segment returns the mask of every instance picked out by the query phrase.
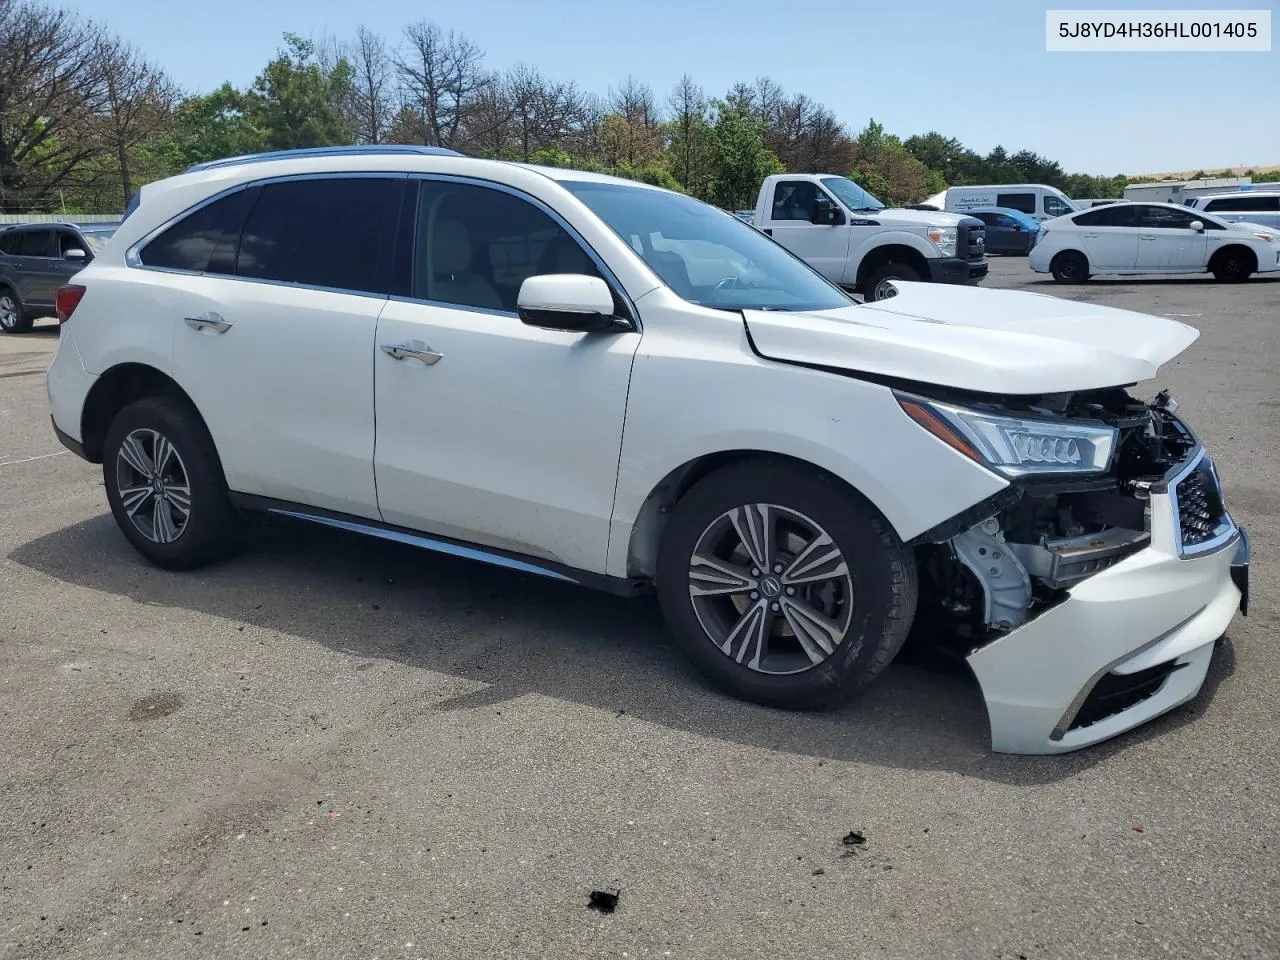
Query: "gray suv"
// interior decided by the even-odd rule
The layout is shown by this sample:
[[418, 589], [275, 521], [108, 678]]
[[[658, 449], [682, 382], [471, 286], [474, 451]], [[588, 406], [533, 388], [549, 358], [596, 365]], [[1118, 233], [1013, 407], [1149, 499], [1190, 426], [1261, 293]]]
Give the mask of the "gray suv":
[[56, 290], [94, 258], [118, 225], [112, 224], [78, 226], [73, 224], [52, 223], [17, 226], [0, 231], [0, 330], [4, 333], [22, 333], [30, 330], [34, 319], [55, 316]]

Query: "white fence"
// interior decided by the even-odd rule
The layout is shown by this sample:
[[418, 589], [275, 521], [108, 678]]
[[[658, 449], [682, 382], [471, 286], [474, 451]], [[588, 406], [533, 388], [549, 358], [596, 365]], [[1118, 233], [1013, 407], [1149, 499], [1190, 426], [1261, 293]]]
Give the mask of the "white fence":
[[121, 221], [123, 215], [87, 215], [65, 214], [32, 213], [30, 214], [0, 214], [0, 225], [28, 224], [33, 223], [75, 223], [79, 224], [102, 223], [115, 223]]

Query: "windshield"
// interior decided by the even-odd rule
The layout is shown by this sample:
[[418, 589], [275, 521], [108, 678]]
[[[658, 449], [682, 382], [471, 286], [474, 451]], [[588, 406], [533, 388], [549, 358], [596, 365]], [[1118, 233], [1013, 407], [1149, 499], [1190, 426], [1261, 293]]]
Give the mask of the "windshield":
[[828, 177], [821, 179], [821, 183], [837, 197], [850, 211], [872, 210], [872, 211], [885, 209], [885, 205], [868, 192], [849, 179], [841, 177]]
[[707, 307], [729, 310], [751, 309], [793, 311], [811, 311], [847, 307], [854, 301], [786, 250], [738, 218], [696, 200], [665, 191], [595, 182], [564, 181], [560, 182], [616, 232], [675, 293], [687, 301]]

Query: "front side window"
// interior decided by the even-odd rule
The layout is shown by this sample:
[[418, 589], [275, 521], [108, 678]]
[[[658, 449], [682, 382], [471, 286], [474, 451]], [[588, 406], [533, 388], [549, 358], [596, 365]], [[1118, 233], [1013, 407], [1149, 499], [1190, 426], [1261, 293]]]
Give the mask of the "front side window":
[[17, 231], [9, 230], [0, 235], [0, 253], [11, 255], [16, 255], [18, 250], [20, 233]]
[[1190, 229], [1192, 222], [1203, 219], [1192, 212], [1170, 207], [1154, 206], [1143, 206], [1138, 208], [1137, 219], [1137, 225], [1145, 229]]
[[235, 267], [236, 276], [365, 293], [387, 293], [394, 218], [404, 181], [397, 178], [359, 177], [353, 176], [297, 180], [266, 184], [245, 221]]
[[1074, 207], [1065, 202], [1058, 197], [1047, 194], [1043, 196], [1043, 205], [1045, 214], [1051, 217], [1057, 217], [1074, 211]]
[[634, 250], [672, 291], [691, 303], [724, 310], [760, 309], [765, 310], [814, 311], [851, 306], [848, 296], [778, 244], [739, 219], [686, 196], [648, 188], [597, 182], [561, 181], [561, 185], [581, 201]]
[[796, 221], [811, 223], [818, 194], [817, 186], [811, 181], [780, 181], [775, 186], [772, 208], [772, 219], [776, 221]]
[[885, 205], [867, 191], [849, 179], [842, 177], [824, 177], [821, 182], [823, 186], [835, 194], [848, 209], [855, 212], [872, 212], [885, 209]]
[[50, 258], [57, 255], [53, 230], [29, 230], [21, 233], [18, 246], [18, 255], [26, 257], [41, 257]]
[[522, 281], [533, 275], [570, 274], [601, 276], [592, 260], [574, 238], [552, 218], [529, 201], [500, 190], [470, 184], [424, 180], [419, 185], [414, 235], [411, 291], [414, 298], [483, 309], [515, 313]]
[[1030, 192], [1024, 193], [1001, 193], [997, 195], [995, 206], [1017, 210], [1032, 215], [1036, 214], [1035, 194]]
[[139, 258], [145, 266], [199, 273], [210, 272], [230, 274], [234, 272], [234, 251], [249, 207], [258, 194], [257, 190], [239, 190], [196, 209], [149, 242], [140, 252]]

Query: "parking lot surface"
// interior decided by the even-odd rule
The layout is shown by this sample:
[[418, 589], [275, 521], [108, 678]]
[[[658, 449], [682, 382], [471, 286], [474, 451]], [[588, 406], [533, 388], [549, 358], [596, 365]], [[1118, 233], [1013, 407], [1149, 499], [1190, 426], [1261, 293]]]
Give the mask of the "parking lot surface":
[[[1023, 259], [994, 259], [986, 287], [1015, 288], [1171, 316], [1199, 328], [1202, 338], [1144, 391], [1167, 384], [1219, 463], [1231, 508], [1254, 542], [1250, 617], [1236, 619], [1198, 700], [1104, 746], [1053, 759], [992, 755], [979, 692], [965, 676], [897, 664], [854, 705], [832, 714], [789, 714], [734, 701], [706, 688], [667, 642], [652, 598], [625, 600], [286, 521], [266, 525], [239, 558], [181, 575], [149, 568], [126, 543], [108, 513], [99, 470], [63, 452], [50, 430], [42, 373], [56, 343], [56, 326], [0, 343], [0, 958], [210, 957], [407, 958], [519, 957], [1274, 958], [1280, 955], [1280, 671], [1276, 557], [1280, 552], [1280, 278], [1227, 287], [1203, 279], [1100, 280], [1067, 289], [1030, 274]], [[587, 909], [591, 890], [621, 888], [616, 913]]]

